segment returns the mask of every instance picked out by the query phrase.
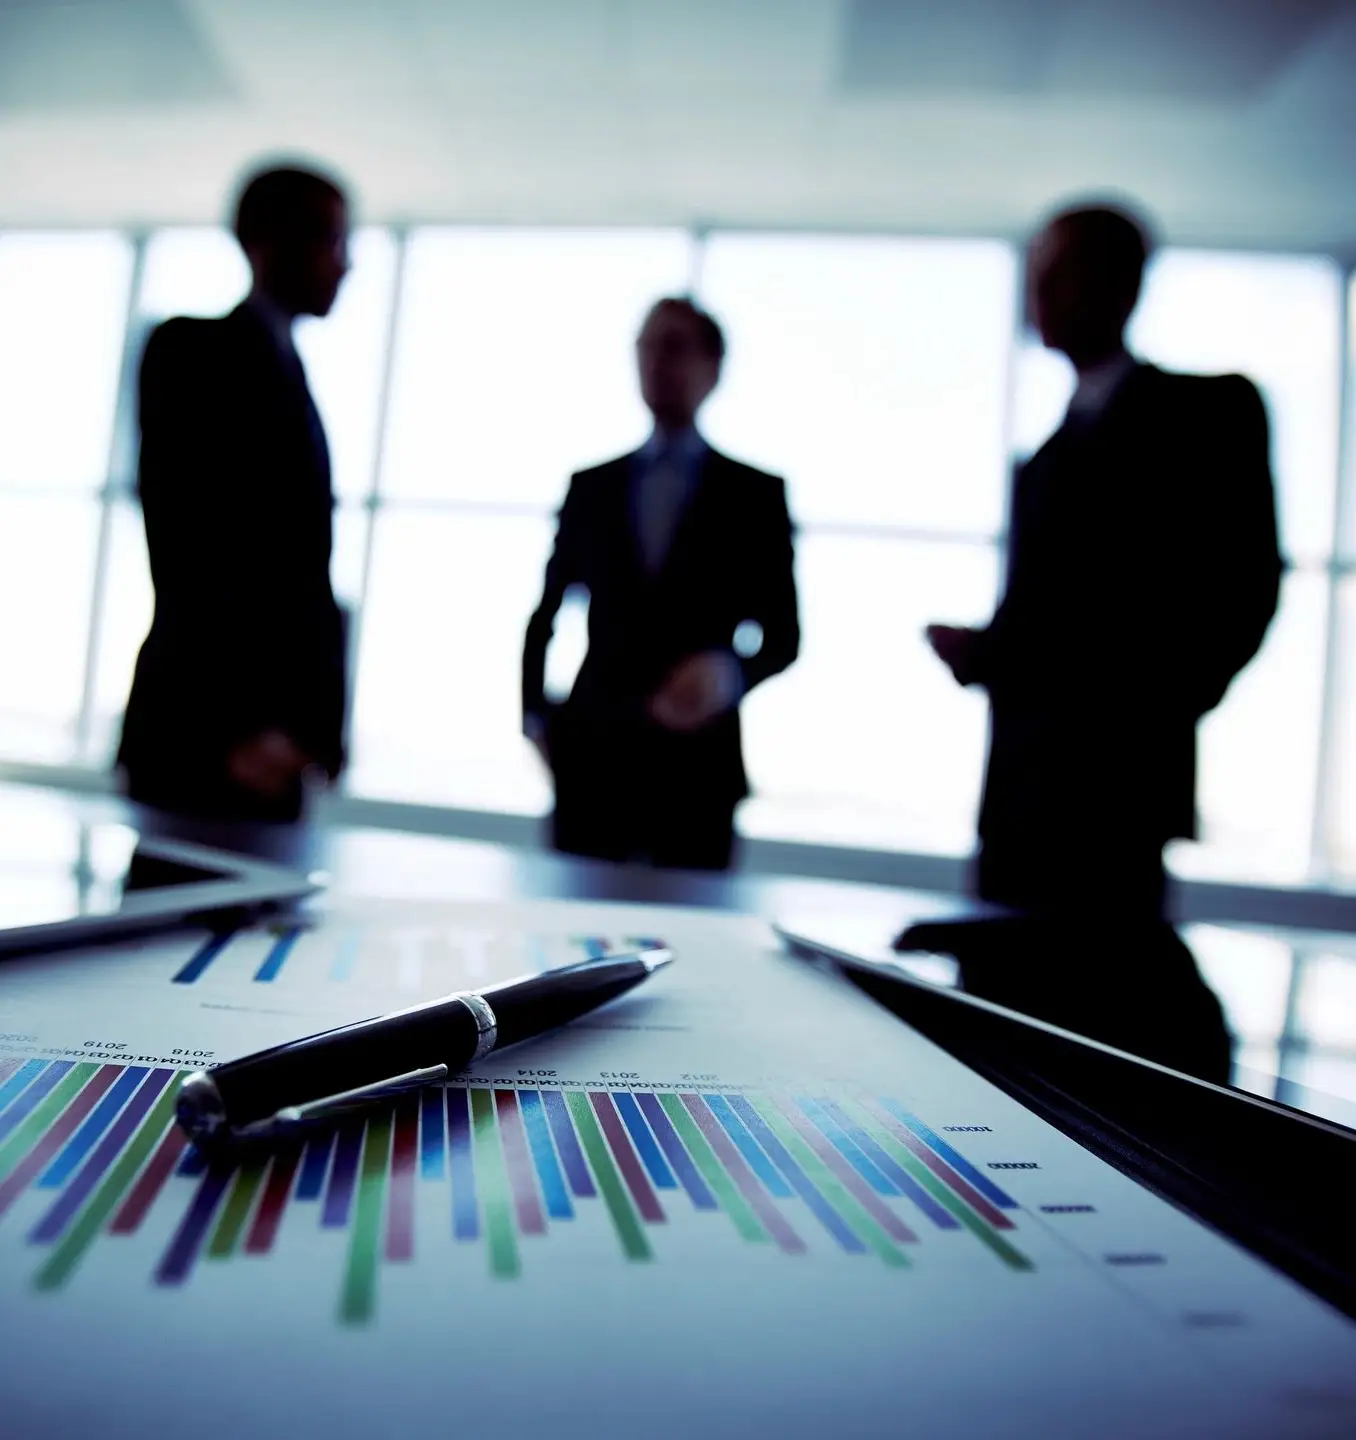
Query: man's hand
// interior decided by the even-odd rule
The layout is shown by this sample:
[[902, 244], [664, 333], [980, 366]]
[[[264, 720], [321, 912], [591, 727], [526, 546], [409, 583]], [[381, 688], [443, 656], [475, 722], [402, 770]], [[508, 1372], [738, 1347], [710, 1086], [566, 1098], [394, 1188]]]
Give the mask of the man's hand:
[[680, 733], [696, 731], [736, 705], [741, 697], [743, 685], [739, 662], [731, 652], [709, 651], [688, 657], [677, 665], [650, 699], [648, 708], [651, 718], [663, 728]]
[[228, 755], [227, 768], [231, 779], [239, 786], [268, 799], [281, 799], [295, 786], [303, 774], [314, 762], [283, 732], [270, 729], [234, 747]]
[[979, 631], [969, 628], [932, 624], [926, 628], [925, 635], [933, 651], [948, 667], [959, 685], [968, 686], [977, 680], [978, 654], [981, 636]]

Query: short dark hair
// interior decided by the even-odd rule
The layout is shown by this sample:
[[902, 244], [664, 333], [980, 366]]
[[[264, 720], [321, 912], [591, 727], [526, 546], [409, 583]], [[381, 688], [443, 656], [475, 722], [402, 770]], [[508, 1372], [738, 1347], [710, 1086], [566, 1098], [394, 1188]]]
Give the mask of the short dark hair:
[[345, 204], [347, 199], [341, 183], [318, 170], [305, 167], [269, 165], [255, 170], [247, 176], [239, 191], [234, 214], [234, 233], [244, 250], [304, 229], [311, 223], [317, 201], [337, 200]]
[[1107, 269], [1132, 281], [1138, 288], [1148, 261], [1154, 253], [1155, 243], [1151, 227], [1145, 219], [1127, 206], [1110, 202], [1086, 202], [1063, 207], [1050, 218], [1049, 226], [1058, 226], [1073, 234], [1093, 248], [1101, 265]]
[[647, 319], [661, 312], [675, 312], [687, 316], [694, 324], [699, 344], [704, 354], [719, 363], [724, 361], [726, 350], [726, 340], [721, 326], [711, 313], [704, 309], [690, 295], [663, 297], [653, 305], [647, 315]]

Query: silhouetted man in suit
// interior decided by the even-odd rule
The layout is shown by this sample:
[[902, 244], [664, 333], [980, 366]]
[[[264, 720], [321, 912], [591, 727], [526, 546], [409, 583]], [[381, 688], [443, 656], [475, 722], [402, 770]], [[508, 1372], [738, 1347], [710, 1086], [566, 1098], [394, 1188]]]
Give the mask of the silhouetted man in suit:
[[1164, 906], [1163, 844], [1195, 833], [1196, 728], [1258, 649], [1276, 608], [1280, 575], [1266, 413], [1257, 389], [1242, 376], [1202, 377], [1170, 374], [1136, 361], [1125, 349], [1124, 332], [1138, 298], [1149, 245], [1141, 223], [1112, 207], [1087, 207], [1061, 212], [1036, 237], [1028, 252], [1028, 306], [1045, 345], [1066, 354], [1078, 374], [1078, 387], [1064, 424], [1016, 476], [1006, 591], [989, 626], [979, 630], [931, 626], [928, 638], [961, 683], [986, 687], [991, 705], [990, 754], [980, 821], [979, 891], [984, 898], [1032, 912], [1086, 913], [1154, 920]]
[[145, 349], [140, 376], [140, 492], [156, 604], [152, 626], [139, 655], [118, 756], [131, 798], [162, 809], [216, 819], [289, 821], [299, 817], [307, 771], [336, 777], [342, 765], [345, 694], [345, 626], [330, 583], [333, 499], [327, 441], [291, 336], [296, 317], [329, 313], [347, 270], [348, 214], [344, 194], [334, 182], [312, 171], [280, 167], [250, 178], [239, 198], [234, 230], [253, 270], [253, 290], [242, 305], [219, 320], [170, 319], [154, 331]]
[[[724, 354], [724, 338], [715, 320], [685, 299], [665, 299], [650, 312], [638, 339], [639, 386], [656, 428], [641, 450], [574, 476], [565, 499], [540, 605], [528, 625], [523, 662], [524, 728], [553, 771], [556, 793], [552, 842], [563, 852], [682, 868], [721, 870], [732, 862], [734, 808], [748, 794], [737, 705], [751, 687], [789, 667], [800, 647], [791, 529], [783, 481], [713, 451], [694, 427], [698, 411], [718, 382]], [[588, 652], [568, 700], [549, 706], [544, 693], [545, 654], [560, 603], [571, 586], [586, 587], [590, 598]], [[736, 630], [750, 622], [762, 633], [754, 653], [735, 653]]]

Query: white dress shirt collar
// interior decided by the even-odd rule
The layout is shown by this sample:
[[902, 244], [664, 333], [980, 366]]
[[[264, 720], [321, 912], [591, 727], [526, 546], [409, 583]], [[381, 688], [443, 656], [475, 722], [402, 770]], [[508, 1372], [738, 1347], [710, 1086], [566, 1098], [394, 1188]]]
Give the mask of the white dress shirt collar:
[[661, 455], [685, 465], [699, 460], [708, 448], [706, 442], [693, 425], [674, 432], [666, 432], [657, 427], [639, 451], [641, 459], [648, 464], [658, 460]]
[[1069, 406], [1068, 417], [1086, 420], [1094, 419], [1101, 415], [1117, 390], [1139, 363], [1124, 349], [1114, 355], [1083, 372]]

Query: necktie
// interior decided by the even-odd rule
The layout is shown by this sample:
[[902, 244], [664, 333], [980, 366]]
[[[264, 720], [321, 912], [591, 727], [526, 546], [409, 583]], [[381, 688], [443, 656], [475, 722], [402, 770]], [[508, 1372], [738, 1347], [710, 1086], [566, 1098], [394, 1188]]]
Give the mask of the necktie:
[[646, 568], [653, 576], [662, 568], [669, 552], [681, 509], [687, 496], [688, 480], [683, 468], [671, 450], [662, 452], [642, 476], [638, 501], [638, 526], [641, 555]]

